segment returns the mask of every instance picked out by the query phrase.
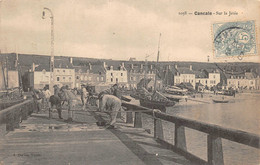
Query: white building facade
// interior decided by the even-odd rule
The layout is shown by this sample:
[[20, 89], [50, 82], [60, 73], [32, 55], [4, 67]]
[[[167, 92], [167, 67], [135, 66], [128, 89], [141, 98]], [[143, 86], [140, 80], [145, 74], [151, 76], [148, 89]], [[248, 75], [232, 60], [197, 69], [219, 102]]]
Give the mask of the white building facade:
[[127, 71], [125, 67], [124, 68], [124, 63], [121, 63], [123, 64], [117, 67], [117, 66], [110, 65], [112, 66], [107, 66], [105, 62], [104, 63], [105, 72], [106, 82], [108, 84], [113, 84], [117, 83], [119, 84], [123, 84], [127, 85]]

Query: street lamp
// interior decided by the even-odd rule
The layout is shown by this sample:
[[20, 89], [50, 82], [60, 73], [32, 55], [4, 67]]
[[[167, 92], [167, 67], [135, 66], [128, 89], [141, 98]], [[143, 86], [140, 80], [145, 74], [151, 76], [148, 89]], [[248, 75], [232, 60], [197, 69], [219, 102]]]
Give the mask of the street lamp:
[[50, 13], [50, 17], [49, 17], [51, 20], [51, 51], [50, 66], [50, 82], [49, 89], [52, 94], [54, 94], [53, 86], [54, 80], [54, 19], [52, 11], [48, 8], [44, 7], [42, 15], [42, 19], [45, 19], [45, 11], [48, 11]]

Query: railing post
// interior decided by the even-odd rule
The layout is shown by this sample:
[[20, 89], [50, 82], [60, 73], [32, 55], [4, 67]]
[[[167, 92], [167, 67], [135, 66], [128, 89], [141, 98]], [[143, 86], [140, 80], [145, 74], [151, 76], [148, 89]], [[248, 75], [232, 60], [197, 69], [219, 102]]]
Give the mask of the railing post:
[[154, 138], [162, 140], [164, 140], [163, 129], [162, 125], [162, 121], [159, 119], [154, 118]]
[[14, 117], [13, 113], [8, 113], [6, 116], [6, 131], [14, 131]]
[[135, 112], [135, 116], [134, 125], [135, 128], [142, 128], [142, 114], [139, 112]]
[[[133, 123], [133, 112], [127, 112], [126, 110], [126, 123], [131, 123], [129, 124]], [[131, 111], [132, 111], [132, 109], [128, 109]]]
[[14, 114], [14, 120], [13, 123], [14, 121], [13, 126], [15, 128], [19, 128], [21, 119], [20, 120], [21, 112], [21, 108], [18, 108], [20, 109], [13, 112]]
[[175, 136], [174, 143], [175, 141], [175, 146], [180, 149], [185, 151], [187, 150], [186, 143], [185, 128], [186, 127], [182, 126], [177, 122], [176, 124], [175, 122]]
[[207, 137], [208, 157], [208, 161], [209, 165], [224, 165], [223, 155], [222, 142], [220, 137], [215, 137], [211, 135], [208, 135]]

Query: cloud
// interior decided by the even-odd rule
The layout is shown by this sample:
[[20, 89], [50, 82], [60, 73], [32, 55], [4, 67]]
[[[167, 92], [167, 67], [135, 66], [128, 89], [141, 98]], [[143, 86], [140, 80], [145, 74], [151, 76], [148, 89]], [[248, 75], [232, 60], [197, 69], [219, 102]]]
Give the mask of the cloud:
[[[151, 52], [155, 52], [151, 60], [156, 58], [159, 33], [162, 33], [161, 42], [161, 60], [173, 60], [177, 59], [201, 61], [206, 60], [208, 55], [212, 56], [212, 33], [211, 31], [212, 23], [222, 21], [231, 21], [245, 19], [251, 19], [260, 20], [256, 13], [259, 9], [255, 2], [241, 0], [221, 1], [217, 1], [213, 0], [208, 2], [202, 1], [193, 1], [187, 0], [183, 1], [153, 0], [136, 1], [124, 0], [103, 0], [99, 1], [69, 0], [60, 1], [46, 0], [40, 0], [36, 1], [30, 0], [4, 0], [2, 3], [2, 19], [1, 23], [2, 39], [6, 51], [14, 51], [14, 43], [19, 46], [20, 52], [33, 52], [37, 54], [48, 54], [50, 51], [50, 19], [41, 20], [41, 16], [43, 7], [47, 7], [51, 9], [54, 15], [55, 51], [58, 55], [69, 55], [78, 56], [97, 57], [117, 59], [122, 59], [126, 60], [131, 57], [136, 57], [137, 59], [144, 60], [145, 56]], [[238, 11], [240, 15], [231, 17], [223, 16], [180, 16], [177, 12], [184, 11], [210, 11], [214, 12], [219, 10]]]

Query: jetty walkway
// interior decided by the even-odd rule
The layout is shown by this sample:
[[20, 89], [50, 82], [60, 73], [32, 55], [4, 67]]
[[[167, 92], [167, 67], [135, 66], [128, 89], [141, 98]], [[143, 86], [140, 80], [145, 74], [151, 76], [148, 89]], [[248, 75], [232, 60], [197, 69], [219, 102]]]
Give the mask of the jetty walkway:
[[[70, 123], [66, 123], [63, 119], [58, 119], [57, 113], [53, 113], [53, 119], [48, 119], [48, 112], [32, 113], [29, 118], [21, 122], [19, 127], [8, 133], [3, 136], [0, 141], [0, 165], [15, 164], [53, 164], [58, 165], [93, 164], [112, 164], [127, 164], [131, 165], [154, 164], [158, 165], [163, 164], [192, 164], [191, 161], [182, 156], [163, 147], [154, 140], [152, 135], [148, 133], [142, 128], [134, 128], [132, 124], [127, 124], [121, 119], [117, 119], [116, 129], [106, 129], [101, 126], [97, 126], [96, 122], [99, 121], [108, 120], [108, 116], [104, 113], [94, 112], [96, 108], [94, 107], [89, 107], [90, 112], [84, 111], [80, 111], [74, 112], [74, 121]], [[63, 110], [62, 115], [66, 120], [67, 111]]]
[[[137, 165], [145, 164], [150, 165], [171, 164], [184, 165], [195, 164], [224, 165], [222, 143], [222, 139], [228, 140], [234, 142], [258, 149], [260, 148], [260, 139], [259, 135], [206, 123], [198, 121], [170, 115], [159, 111], [150, 109], [133, 104], [123, 102], [122, 105], [127, 111], [117, 118], [116, 128], [112, 129], [107, 129], [103, 126], [98, 126], [97, 122], [102, 122], [110, 120], [106, 113], [97, 112], [97, 107], [91, 106], [88, 107], [88, 111], [76, 110], [73, 113], [73, 122], [68, 123], [64, 119], [67, 119], [67, 110], [62, 111], [63, 119], [59, 119], [57, 113], [53, 112], [53, 117], [49, 120], [49, 115], [47, 111], [38, 113], [34, 113], [36, 106], [33, 100], [28, 100], [0, 111], [0, 165], [13, 164], [35, 164], [39, 165], [43, 164], [68, 165], [81, 164], [96, 165], [101, 164], [112, 165], [116, 164]], [[204, 160], [194, 155], [187, 150], [185, 128], [187, 128], [201, 132], [207, 135], [207, 160]], [[174, 131], [174, 141], [170, 142], [166, 141], [163, 133], [169, 131], [163, 127], [162, 121], [174, 124], [172, 128]], [[142, 114], [149, 115], [153, 120], [153, 130], [146, 130], [142, 128]]]

